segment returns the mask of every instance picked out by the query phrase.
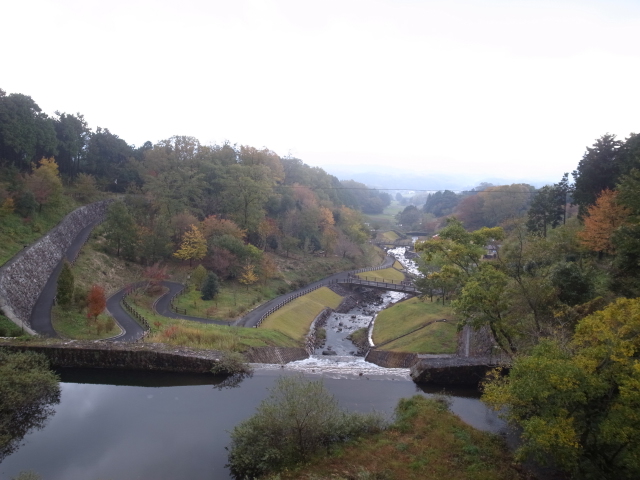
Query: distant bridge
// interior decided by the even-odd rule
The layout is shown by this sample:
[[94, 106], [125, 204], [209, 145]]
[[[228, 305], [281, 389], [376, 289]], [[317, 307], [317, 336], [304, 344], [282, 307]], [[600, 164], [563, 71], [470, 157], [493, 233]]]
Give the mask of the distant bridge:
[[412, 282], [406, 281], [385, 281], [384, 279], [380, 281], [364, 279], [356, 276], [349, 275], [348, 277], [342, 278], [335, 281], [335, 283], [344, 284], [352, 284], [381, 289], [415, 294], [420, 294], [419, 290], [414, 286]]

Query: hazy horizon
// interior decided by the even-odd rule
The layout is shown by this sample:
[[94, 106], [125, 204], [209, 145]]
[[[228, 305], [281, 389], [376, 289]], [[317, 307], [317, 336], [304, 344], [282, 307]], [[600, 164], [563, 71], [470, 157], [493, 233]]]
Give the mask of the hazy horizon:
[[0, 39], [4, 45], [2, 90], [30, 95], [45, 112], [82, 113], [92, 128], [103, 127], [136, 146], [181, 134], [196, 137], [203, 143], [229, 143], [270, 149], [282, 156], [294, 156], [330, 172], [345, 165], [367, 172], [374, 166], [389, 166], [422, 175], [455, 173], [465, 178], [552, 183], [575, 169], [587, 147], [607, 132], [622, 140], [638, 129], [640, 55], [636, 47], [640, 36], [640, 3], [622, 0], [581, 2], [577, 0], [470, 1], [358, 0], [315, 3], [273, 0], [155, 2], [114, 0], [107, 5], [70, 0], [9, 2], [3, 9], [6, 20]]

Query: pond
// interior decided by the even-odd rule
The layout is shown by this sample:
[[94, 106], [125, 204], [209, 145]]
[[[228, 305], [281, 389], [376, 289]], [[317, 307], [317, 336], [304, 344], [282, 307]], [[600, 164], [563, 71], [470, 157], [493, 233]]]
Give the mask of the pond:
[[[343, 368], [343, 362], [334, 361], [330, 367], [322, 363], [259, 367], [251, 378], [247, 378], [235, 388], [215, 388], [220, 380], [210, 376], [98, 370], [66, 370], [61, 372], [61, 400], [44, 429], [25, 435], [23, 446], [0, 463], [0, 478], [10, 478], [25, 470], [36, 471], [45, 480], [96, 479], [222, 479], [230, 477], [225, 465], [227, 460], [228, 431], [252, 414], [279, 375], [301, 375], [313, 379], [321, 378], [343, 407], [355, 411], [380, 411], [390, 415], [399, 399], [418, 393], [428, 395], [441, 389], [426, 390], [411, 382], [406, 369], [383, 370], [354, 357], [351, 362], [362, 362], [354, 371], [354, 366]], [[476, 398], [475, 391], [454, 391], [452, 410], [468, 423], [480, 429], [497, 432], [505, 425]]]

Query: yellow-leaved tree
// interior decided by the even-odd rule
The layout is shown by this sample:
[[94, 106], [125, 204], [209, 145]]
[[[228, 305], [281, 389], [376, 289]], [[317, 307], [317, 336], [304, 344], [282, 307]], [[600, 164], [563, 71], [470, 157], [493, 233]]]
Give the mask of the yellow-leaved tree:
[[259, 279], [255, 272], [255, 265], [248, 263], [243, 267], [243, 270], [239, 278], [239, 282], [246, 286], [248, 291], [249, 286], [255, 283]]
[[191, 267], [191, 265], [193, 260], [201, 260], [206, 256], [207, 250], [207, 243], [205, 237], [196, 225], [191, 225], [191, 229], [186, 231], [183, 236], [183, 239], [179, 249], [173, 254], [176, 257], [183, 260], [188, 260]]
[[62, 196], [63, 185], [59, 175], [58, 166], [54, 158], [42, 158], [37, 167], [32, 163], [33, 172], [24, 178], [27, 187], [33, 194], [36, 201], [39, 205], [40, 212], [43, 205], [52, 204], [59, 202]]
[[503, 412], [508, 419], [522, 429], [522, 444], [517, 453], [521, 460], [531, 455], [544, 462], [552, 460], [575, 478], [620, 479], [640, 478], [640, 364], [640, 299], [620, 299], [609, 306], [582, 319], [577, 325], [574, 337], [568, 346], [552, 340], [542, 341], [529, 356], [522, 356], [515, 359], [508, 376], [496, 375], [485, 386], [483, 400]]

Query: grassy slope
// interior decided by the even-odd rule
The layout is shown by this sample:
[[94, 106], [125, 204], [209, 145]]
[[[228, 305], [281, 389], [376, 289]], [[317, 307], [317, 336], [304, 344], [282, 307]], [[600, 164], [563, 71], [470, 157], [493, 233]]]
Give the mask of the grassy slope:
[[296, 342], [279, 332], [273, 330], [222, 326], [167, 318], [154, 313], [151, 306], [155, 298], [140, 294], [129, 296], [131, 305], [148, 320], [152, 330], [151, 335], [146, 341], [209, 349], [235, 351], [244, 351], [250, 347], [273, 346], [281, 346], [290, 347], [299, 346]]
[[373, 342], [377, 344], [396, 338], [430, 321], [446, 318], [449, 322], [439, 322], [380, 348], [384, 350], [388, 350], [419, 353], [454, 353], [457, 345], [457, 339], [456, 322], [450, 307], [433, 302], [423, 301], [415, 297], [399, 303], [383, 311], [376, 317], [373, 334]]
[[270, 329], [281, 332], [287, 336], [299, 342], [303, 340], [309, 330], [310, 325], [316, 316], [326, 307], [336, 308], [340, 303], [343, 298], [326, 287], [322, 287], [310, 293], [294, 300], [290, 303], [281, 308], [268, 317], [262, 324], [260, 329]]
[[442, 403], [416, 395], [409, 399], [402, 399], [399, 405], [399, 418], [391, 428], [379, 434], [358, 439], [337, 450], [330, 456], [317, 457], [301, 468], [281, 473], [278, 478], [285, 480], [295, 479], [318, 480], [376, 479], [381, 480], [488, 480], [515, 480], [523, 478], [513, 467], [513, 460], [502, 440], [497, 436], [474, 429], [446, 410]]
[[382, 282], [387, 281], [388, 283], [392, 283], [392, 281], [398, 282], [405, 279], [404, 274], [394, 268], [388, 268], [384, 269], [378, 270], [358, 273], [357, 276], [363, 279]]
[[64, 216], [79, 206], [69, 197], [64, 196], [60, 205], [56, 206], [47, 206], [43, 207], [42, 212], [36, 212], [32, 217], [25, 219], [16, 214], [11, 214], [4, 217], [0, 217], [0, 265], [2, 265], [27, 245], [31, 244], [45, 234], [60, 222]]
[[[52, 313], [53, 326], [57, 333], [64, 338], [69, 338], [81, 340], [94, 340], [108, 338], [112, 337], [121, 333], [122, 329], [116, 324], [114, 329], [109, 332], [107, 332], [100, 328], [100, 333], [98, 333], [97, 323], [87, 318], [85, 313], [80, 313], [75, 307], [68, 311], [64, 311], [59, 306], [53, 308]], [[108, 315], [106, 312], [99, 316], [97, 320], [100, 324], [104, 325]]]

